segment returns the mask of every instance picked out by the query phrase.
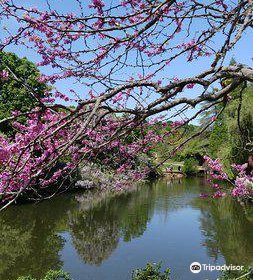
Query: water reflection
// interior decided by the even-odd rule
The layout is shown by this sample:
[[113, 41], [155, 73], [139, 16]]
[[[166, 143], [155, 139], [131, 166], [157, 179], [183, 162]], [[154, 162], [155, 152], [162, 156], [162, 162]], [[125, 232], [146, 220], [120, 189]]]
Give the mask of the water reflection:
[[62, 203], [57, 203], [57, 205], [46, 203], [42, 203], [39, 205], [13, 206], [0, 214], [0, 279], [16, 279], [18, 276], [30, 273], [39, 277], [51, 268], [60, 268], [63, 264], [59, 257], [59, 253], [62, 249], [65, 241], [59, 236], [56, 233], [60, 231], [61, 226], [65, 224], [63, 220], [63, 211], [66, 211], [65, 207], [61, 207]]
[[253, 224], [252, 220], [253, 214], [252, 209], [243, 208], [239, 203], [227, 198], [220, 200], [213, 200], [209, 203], [199, 200], [192, 204], [201, 211], [201, 219], [200, 217], [202, 231], [205, 238], [204, 246], [207, 247], [208, 253], [211, 257], [217, 259], [219, 252], [223, 255], [227, 264], [237, 264], [244, 265], [253, 263]]
[[[119, 196], [104, 196], [100, 197], [100, 193], [95, 195], [96, 199], [87, 200], [86, 197], [77, 197], [77, 199], [80, 203], [77, 210], [69, 215], [69, 229], [75, 248], [86, 264], [99, 265], [110, 256], [110, 255], [117, 246], [121, 236], [125, 242], [131, 241], [131, 239], [142, 235], [146, 229], [147, 223], [153, 215], [154, 196], [152, 194], [152, 188], [148, 187], [137, 191], [135, 193], [123, 194]], [[87, 205], [89, 206], [87, 210]]]
[[[253, 262], [253, 216], [251, 210], [245, 211], [240, 204], [228, 198], [209, 202], [198, 198], [198, 194], [206, 190], [204, 181], [196, 178], [170, 182], [162, 181], [141, 187], [131, 193], [114, 196], [99, 193], [73, 194], [62, 195], [53, 200], [34, 205], [12, 206], [0, 215], [0, 279], [13, 280], [22, 275], [31, 274], [36, 277], [41, 277], [49, 268], [57, 269], [63, 266], [65, 261], [70, 261], [71, 254], [62, 256], [63, 250], [67, 243], [78, 255], [83, 265], [79, 275], [74, 266], [75, 274], [79, 279], [83, 279], [81, 273], [90, 267], [100, 266], [102, 273], [110, 278], [112, 269], [121, 275], [124, 269], [128, 269], [126, 264], [122, 269], [115, 261], [109, 269], [103, 263], [118, 250], [125, 256], [129, 250], [125, 247], [119, 248], [119, 244], [145, 244], [135, 257], [142, 263], [147, 257], [173, 265], [173, 270], [183, 273], [190, 279], [188, 263], [193, 257], [204, 258], [203, 247], [206, 255], [204, 260], [217, 261], [221, 257], [225, 259], [228, 264], [249, 264]], [[181, 243], [186, 237], [190, 241], [199, 240], [199, 245], [194, 252], [186, 246], [180, 253]], [[177, 232], [177, 224], [185, 223], [186, 215], [192, 222], [185, 226], [191, 235], [184, 232]], [[168, 236], [176, 242], [170, 244], [170, 248], [166, 247]], [[133, 268], [138, 265], [134, 260], [127, 264]], [[72, 240], [65, 239], [63, 233], [68, 233]], [[93, 279], [107, 279], [94, 275]], [[182, 272], [182, 265], [185, 261], [185, 272]], [[154, 245], [158, 249], [157, 254], [153, 249]], [[155, 229], [162, 227], [160, 232]]]

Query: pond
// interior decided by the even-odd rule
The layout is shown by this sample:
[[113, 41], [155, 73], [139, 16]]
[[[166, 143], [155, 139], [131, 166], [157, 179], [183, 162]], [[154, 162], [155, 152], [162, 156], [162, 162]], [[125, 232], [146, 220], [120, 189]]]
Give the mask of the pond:
[[247, 265], [253, 262], [253, 214], [247, 211], [237, 202], [229, 198], [218, 199], [210, 201], [199, 198], [199, 193], [206, 191], [205, 179], [196, 178], [171, 181], [161, 180], [157, 182], [140, 187], [133, 192], [114, 196], [92, 193], [74, 193], [61, 195], [51, 200], [36, 204], [12, 206], [0, 214], [0, 279], [7, 280], [16, 280], [18, 276], [30, 274], [37, 277], [44, 275], [47, 270], [60, 268], [70, 273], [75, 280], [127, 280], [131, 278], [131, 271], [136, 268], [144, 267], [147, 262], [157, 262], [162, 261], [163, 267], [171, 267], [173, 277], [180, 280], [201, 279], [216, 279], [218, 272], [202, 271], [198, 274], [192, 274], [189, 269], [190, 263], [195, 262], [214, 265], [235, 264]]

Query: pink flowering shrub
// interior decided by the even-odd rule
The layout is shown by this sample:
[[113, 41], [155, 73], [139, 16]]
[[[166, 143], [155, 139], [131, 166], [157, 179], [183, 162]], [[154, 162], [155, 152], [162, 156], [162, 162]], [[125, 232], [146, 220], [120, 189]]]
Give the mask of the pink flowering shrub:
[[[122, 185], [126, 185], [127, 179], [137, 181], [143, 179], [149, 171], [145, 163], [142, 168], [137, 168], [136, 163], [139, 154], [146, 153], [152, 149], [154, 144], [163, 141], [163, 137], [157, 134], [153, 125], [143, 124], [139, 127], [132, 123], [129, 126], [129, 132], [125, 138], [110, 140], [112, 133], [126, 123], [126, 121], [108, 117], [94, 129], [88, 126], [84, 128], [82, 118], [71, 123], [66, 118], [67, 112], [53, 112], [49, 109], [41, 113], [36, 107], [28, 118], [25, 125], [15, 121], [13, 125], [17, 132], [13, 138], [8, 138], [5, 136], [0, 136], [0, 192], [3, 201], [12, 199], [16, 194], [29, 192], [33, 193], [34, 199], [43, 196], [43, 192], [54, 184], [64, 181], [76, 170], [80, 163], [85, 164], [97, 163], [109, 169], [115, 170], [119, 174], [125, 174], [123, 182], [115, 181], [115, 185], [122, 189]], [[64, 162], [64, 167], [56, 167], [60, 162]], [[76, 130], [81, 130], [77, 138]], [[14, 114], [19, 115], [19, 111]], [[137, 138], [136, 133], [140, 133]]]
[[[232, 164], [232, 166], [236, 173], [236, 180], [229, 179], [229, 177], [225, 171], [220, 159], [213, 160], [207, 156], [204, 157], [210, 170], [208, 173], [210, 177], [208, 180], [209, 182], [214, 181], [216, 183], [212, 183], [211, 187], [217, 191], [211, 196], [217, 198], [226, 196], [227, 193], [231, 194], [232, 197], [237, 198], [249, 200], [253, 200], [253, 173], [251, 170], [250, 174], [246, 174], [246, 169], [248, 165], [247, 163], [242, 165]], [[219, 182], [223, 181], [230, 183], [230, 187], [222, 187]], [[205, 198], [209, 196], [206, 194], [201, 194], [201, 198]]]

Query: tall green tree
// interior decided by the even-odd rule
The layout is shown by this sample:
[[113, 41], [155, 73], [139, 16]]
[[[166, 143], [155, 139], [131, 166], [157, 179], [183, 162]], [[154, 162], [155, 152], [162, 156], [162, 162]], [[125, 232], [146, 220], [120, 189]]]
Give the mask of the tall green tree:
[[[23, 85], [25, 84], [35, 90], [38, 97], [43, 97], [45, 92], [49, 87], [44, 83], [39, 82], [38, 80], [40, 73], [38, 69], [35, 64], [31, 62], [26, 58], [19, 58], [16, 54], [12, 53], [0, 52], [0, 74], [7, 73], [7, 77], [0, 79], [0, 120], [7, 117], [11, 116], [11, 112], [17, 110], [23, 112], [28, 111], [36, 106], [36, 101], [32, 94], [29, 93], [28, 89]], [[12, 129], [10, 124], [0, 124], [0, 132], [7, 133], [12, 133]], [[17, 80], [15, 76], [19, 78]]]
[[232, 99], [212, 127], [210, 132], [208, 149], [210, 157], [220, 157], [225, 165], [229, 166], [233, 162], [240, 164], [247, 162], [249, 157], [252, 156], [253, 150], [253, 110], [252, 112], [253, 104], [253, 85], [247, 85], [245, 89], [239, 88], [232, 93]]

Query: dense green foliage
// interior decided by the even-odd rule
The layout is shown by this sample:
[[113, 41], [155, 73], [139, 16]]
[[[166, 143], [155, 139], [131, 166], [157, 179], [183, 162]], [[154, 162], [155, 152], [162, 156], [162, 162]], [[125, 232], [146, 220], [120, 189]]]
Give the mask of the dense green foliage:
[[198, 161], [196, 159], [189, 157], [191, 158], [187, 158], [184, 160], [184, 164], [182, 170], [185, 174], [189, 175], [193, 175], [197, 173], [197, 171]]
[[[68, 273], [64, 273], [64, 272], [60, 270], [58, 271], [57, 271], [52, 270], [48, 271], [44, 278], [40, 280], [70, 280], [71, 280], [71, 279]], [[19, 277], [18, 280], [36, 280], [36, 279], [30, 276], [27, 276], [23, 277]]]
[[[233, 99], [227, 106], [216, 122], [214, 124], [209, 135], [209, 142], [208, 151], [210, 156], [214, 158], [216, 157], [220, 157], [227, 168], [232, 163], [242, 164], [248, 161], [248, 157], [252, 155], [253, 127], [253, 86], [251, 85], [243, 90], [242, 97], [241, 99], [239, 89], [233, 93]], [[217, 111], [220, 109], [218, 105], [216, 109]], [[230, 172], [231, 176], [232, 172]]]
[[[227, 103], [225, 108], [220, 115], [219, 113], [224, 105], [223, 102], [202, 113], [200, 121], [200, 126], [205, 127], [212, 119], [217, 117], [217, 120], [200, 135], [194, 138], [185, 145], [172, 159], [175, 161], [185, 161], [185, 166], [183, 171], [186, 173], [191, 173], [194, 171], [191, 166], [195, 165], [192, 159], [198, 160], [198, 165], [203, 165], [203, 156], [207, 155], [213, 158], [221, 158], [226, 170], [231, 177], [233, 177], [233, 173], [230, 167], [232, 163], [244, 164], [252, 154], [253, 132], [253, 85], [249, 84], [245, 89], [241, 91], [241, 88], [236, 89], [231, 95], [232, 100], [223, 101]], [[168, 143], [159, 143], [156, 149], [157, 155], [159, 160], [164, 160], [176, 144], [179, 144], [191, 137], [199, 130], [199, 126], [188, 125], [184, 128], [179, 129], [174, 142]]]
[[[180, 142], [188, 137], [188, 136], [193, 134], [196, 128], [196, 126], [190, 124], [186, 125], [170, 135], [169, 139], [163, 141], [159, 143], [154, 148], [153, 152], [157, 155], [158, 159], [159, 160], [163, 161], [169, 158], [170, 158], [170, 152], [172, 152], [176, 145], [180, 144]], [[189, 153], [185, 153], [185, 149], [180, 152], [176, 153], [178, 154], [172, 158], [177, 161], [184, 160], [185, 156]], [[173, 129], [168, 126], [169, 127], [160, 127], [158, 126], [155, 128], [159, 130], [161, 135], [165, 133], [170, 133]], [[189, 147], [190, 144], [191, 146], [191, 141], [186, 147], [185, 148]], [[169, 125], [172, 122], [168, 122]], [[182, 155], [183, 152], [184, 154]]]
[[[13, 53], [8, 53], [0, 52], [0, 72], [5, 71], [9, 72], [9, 77], [4, 81], [0, 79], [0, 119], [2, 119], [11, 116], [12, 111], [16, 111], [26, 112], [35, 107], [36, 105], [36, 101], [33, 95], [29, 92], [29, 88], [32, 88], [34, 93], [39, 97], [43, 97], [45, 92], [48, 88], [46, 84], [39, 82], [38, 80], [40, 73], [35, 64], [31, 62], [26, 58], [20, 58]], [[0, 131], [6, 133], [11, 132], [12, 130], [11, 125], [6, 125], [6, 123], [0, 126]]]
[[160, 270], [161, 266], [161, 264], [160, 263], [156, 265], [154, 265], [150, 263], [148, 263], [144, 269], [139, 269], [135, 270], [132, 276], [132, 280], [170, 280], [169, 276], [170, 274], [170, 269], [166, 269], [163, 274]]

